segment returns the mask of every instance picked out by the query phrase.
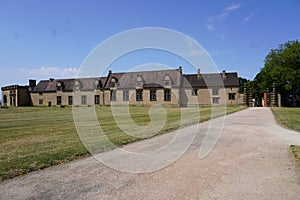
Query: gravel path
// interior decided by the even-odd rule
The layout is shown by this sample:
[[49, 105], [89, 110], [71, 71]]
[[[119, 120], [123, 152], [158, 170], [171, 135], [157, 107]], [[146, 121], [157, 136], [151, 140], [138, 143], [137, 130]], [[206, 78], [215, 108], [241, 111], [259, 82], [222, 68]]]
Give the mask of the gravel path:
[[[207, 157], [203, 159], [198, 158], [199, 151], [209, 122], [200, 123], [200, 130], [188, 151], [174, 163], [160, 170], [150, 173], [134, 174], [117, 171], [98, 162], [92, 157], [86, 158], [32, 173], [25, 176], [4, 181], [0, 183], [0, 199], [123, 199], [256, 199], [300, 199], [300, 180], [291, 155], [289, 151], [289, 145], [293, 144], [300, 145], [300, 133], [284, 129], [277, 125], [269, 108], [250, 108], [227, 116], [223, 130], [217, 144]], [[154, 145], [162, 144], [175, 134], [171, 133], [125, 146], [126, 150], [133, 148], [143, 150], [150, 148]]]

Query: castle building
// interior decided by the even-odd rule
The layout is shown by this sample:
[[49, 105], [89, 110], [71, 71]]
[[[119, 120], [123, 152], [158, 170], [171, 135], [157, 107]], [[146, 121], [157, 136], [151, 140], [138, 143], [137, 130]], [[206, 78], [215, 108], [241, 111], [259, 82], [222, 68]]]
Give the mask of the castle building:
[[152, 71], [145, 71], [121, 73], [112, 73], [110, 70], [107, 77], [77, 78], [71, 79], [57, 79], [41, 80], [38, 84], [33, 80], [29, 80], [29, 86], [22, 86], [14, 85], [1, 88], [2, 92], [3, 105], [8, 106], [82, 106], [105, 105], [123, 105], [148, 106], [156, 104], [176, 106], [199, 105], [237, 105], [241, 103], [240, 100], [238, 76], [236, 72], [225, 72], [219, 73], [201, 74], [199, 68], [197, 74], [182, 74], [182, 68], [175, 69]]

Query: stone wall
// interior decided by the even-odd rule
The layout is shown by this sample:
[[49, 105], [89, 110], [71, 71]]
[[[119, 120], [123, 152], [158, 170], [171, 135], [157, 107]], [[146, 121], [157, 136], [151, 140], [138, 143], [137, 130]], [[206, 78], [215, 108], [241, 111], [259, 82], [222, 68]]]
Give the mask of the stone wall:
[[[60, 106], [60, 105], [64, 106], [73, 105], [77, 106], [86, 105], [94, 105], [95, 103], [95, 95], [99, 95], [99, 104], [97, 105], [102, 105], [103, 99], [103, 92], [99, 90], [94, 90], [96, 91], [84, 91], [66, 92], [68, 91], [60, 92], [62, 91], [43, 93], [30, 93], [32, 102], [33, 107], [34, 106]], [[83, 105], [82, 102], [83, 97], [81, 96], [85, 96], [85, 101]], [[57, 102], [58, 98], [59, 95], [61, 102], [62, 103]], [[71, 97], [73, 102], [69, 102], [69, 97]], [[68, 104], [71, 103], [73, 104]]]
[[[137, 101], [136, 98], [136, 89], [131, 89], [126, 91], [130, 92], [129, 93], [129, 100], [127, 101], [123, 101], [123, 91], [125, 90], [115, 90], [116, 94], [116, 99], [115, 101], [111, 101], [110, 94], [111, 96], [111, 90], [105, 90], [104, 93], [104, 105], [137, 105], [148, 106], [156, 104], [167, 105], [179, 105], [179, 90], [177, 89], [171, 89], [171, 100], [169, 101], [165, 101], [164, 98], [164, 89], [143, 89], [142, 101]], [[156, 100], [152, 101], [150, 99], [150, 91], [152, 90], [156, 90]]]
[[2, 88], [2, 99], [3, 103], [1, 103], [5, 106], [30, 106], [30, 97], [28, 89], [29, 88], [25, 86], [11, 85], [13, 86], [9, 86]]
[[31, 104], [30, 99], [30, 95], [28, 89], [28, 88], [23, 87], [19, 87], [17, 91], [17, 103], [18, 105], [16, 106], [30, 106]]

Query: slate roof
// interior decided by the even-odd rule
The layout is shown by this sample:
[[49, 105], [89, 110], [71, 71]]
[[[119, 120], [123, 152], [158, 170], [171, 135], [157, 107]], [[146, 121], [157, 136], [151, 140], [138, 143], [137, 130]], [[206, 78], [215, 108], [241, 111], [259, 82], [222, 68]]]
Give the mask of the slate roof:
[[198, 88], [215, 87], [223, 87], [221, 86], [228, 87], [238, 87], [239, 85], [238, 76], [236, 72], [229, 72], [231, 73], [225, 72], [225, 78], [223, 78], [222, 73], [221, 73], [201, 74], [200, 78], [197, 74], [190, 74], [184, 75], [182, 76], [186, 79], [185, 80], [183, 85], [186, 87], [191, 86], [194, 88]]
[[181, 76], [178, 70], [177, 69], [173, 69], [171, 70], [147, 71], [134, 72], [122, 73], [111, 73], [104, 88], [105, 89], [109, 89], [110, 87], [110, 83], [112, 78], [114, 78], [118, 81], [117, 87], [118, 89], [135, 88], [136, 88], [137, 77], [141, 77], [142, 80], [144, 89], [145, 88], [160, 88], [164, 86], [164, 80], [166, 76], [170, 76], [170, 84], [174, 87], [178, 87], [180, 84], [180, 76]]
[[120, 82], [118, 81], [122, 79], [121, 77], [126, 73], [109, 73], [108, 77], [105, 84], [103, 88], [105, 89], [109, 89], [110, 87], [109, 83], [111, 82], [112, 78], [116, 79], [117, 82]]
[[93, 77], [95, 78], [91, 78], [71, 79], [56, 79], [42, 80], [33, 88], [32, 92], [36, 93], [39, 92], [55, 92], [57, 91], [57, 87], [56, 87], [58, 83], [61, 83], [62, 89], [62, 91], [73, 91], [76, 80], [78, 80], [80, 84], [81, 88], [81, 90], [92, 90], [96, 89], [95, 81], [99, 81], [100, 87], [101, 89], [104, 85], [106, 80], [106, 77]]
[[[181, 75], [178, 69], [173, 69], [169, 70], [149, 71], [132, 72], [124, 73], [109, 73], [107, 77], [95, 77], [91, 78], [71, 79], [56, 79], [42, 80], [33, 88], [32, 92], [36, 93], [39, 92], [57, 92], [57, 84], [61, 83], [62, 87], [62, 91], [74, 91], [75, 82], [78, 80], [80, 84], [80, 91], [89, 90], [93, 90], [97, 88], [95, 82], [99, 81], [99, 85], [98, 89], [110, 89], [110, 83], [112, 78], [116, 79], [118, 89], [125, 89], [136, 88], [137, 78], [141, 77], [143, 84], [142, 83], [143, 88], [163, 88], [165, 84], [163, 83], [167, 75], [170, 79], [170, 86], [174, 88], [180, 86], [180, 80], [183, 76], [183, 87], [203, 88], [210, 87], [238, 87], [239, 85], [238, 76], [236, 72], [229, 72], [205, 74], [201, 74], [200, 78], [197, 74], [188, 74], [181, 76]], [[225, 77], [223, 79], [223, 73], [225, 73]]]

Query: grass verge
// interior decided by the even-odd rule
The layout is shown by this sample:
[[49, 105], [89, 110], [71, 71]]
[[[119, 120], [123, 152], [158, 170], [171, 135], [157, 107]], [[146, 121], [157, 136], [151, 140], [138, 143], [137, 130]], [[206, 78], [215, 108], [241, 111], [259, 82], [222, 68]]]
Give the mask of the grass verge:
[[295, 159], [296, 163], [297, 166], [300, 167], [300, 146], [291, 145], [290, 148], [293, 155]]
[[[277, 122], [277, 123], [286, 128], [300, 132], [300, 108], [291, 108], [277, 107], [275, 108], [271, 108], [272, 111]], [[295, 160], [297, 166], [300, 167], [300, 146], [290, 145], [290, 148]]]
[[291, 108], [277, 107], [271, 109], [274, 115], [277, 122], [277, 123], [286, 128], [300, 132], [300, 108]]
[[[78, 136], [75, 126], [71, 107], [62, 108], [54, 107], [17, 107], [19, 108], [0, 109], [0, 181], [20, 175], [25, 174], [31, 171], [38, 170], [54, 165], [70, 161], [89, 154]], [[167, 117], [162, 129], [157, 134], [161, 134], [175, 130], [182, 126], [186, 126], [211, 119], [212, 112], [211, 107], [200, 107], [200, 109], [191, 109], [188, 114], [189, 118], [181, 124], [181, 108], [165, 107]], [[110, 107], [95, 107], [96, 114], [100, 125], [111, 142], [118, 146], [123, 145], [140, 139], [123, 133], [114, 120], [112, 111]], [[148, 114], [150, 107], [130, 107], [130, 115], [133, 121], [138, 125], [142, 127], [147, 125], [152, 121]], [[217, 117], [225, 114], [229, 114], [246, 108], [241, 106], [227, 107], [226, 112], [220, 107], [214, 107], [213, 117]], [[111, 147], [104, 145], [97, 151], [105, 151]], [[200, 118], [195, 115], [200, 110]], [[149, 137], [153, 136], [150, 129]]]

